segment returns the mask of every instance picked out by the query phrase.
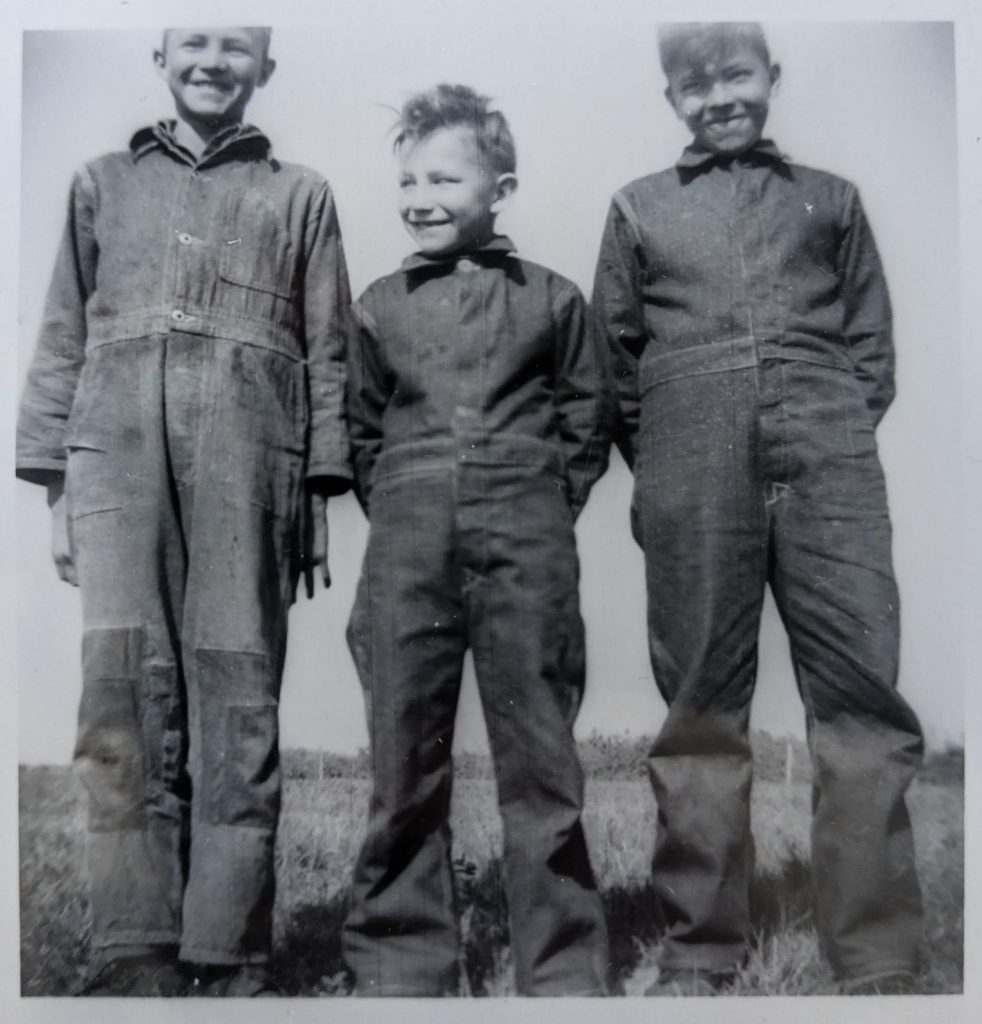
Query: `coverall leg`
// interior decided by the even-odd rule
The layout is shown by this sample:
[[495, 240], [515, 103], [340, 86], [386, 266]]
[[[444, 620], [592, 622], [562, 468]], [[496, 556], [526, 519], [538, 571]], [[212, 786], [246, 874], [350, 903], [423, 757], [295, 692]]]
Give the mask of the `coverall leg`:
[[[817, 924], [823, 950], [838, 977], [851, 980], [917, 970], [922, 914], [910, 820], [903, 797], [922, 760], [923, 740], [917, 717], [896, 689], [899, 647], [899, 599], [892, 566], [891, 530], [884, 479], [878, 457], [873, 425], [852, 377], [810, 364], [788, 362], [763, 365], [761, 393], [784, 394], [783, 443], [790, 450], [789, 486], [781, 489], [771, 507], [773, 556], [772, 587], [789, 635], [796, 675], [806, 709], [814, 771], [812, 854]], [[822, 413], [835, 407], [835, 417]]]
[[[662, 964], [719, 971], [734, 968], [745, 956], [750, 931], [749, 886], [754, 867], [749, 807], [752, 762], [747, 733], [756, 669], [758, 627], [765, 582], [769, 580], [789, 631], [799, 684], [806, 707], [817, 776], [813, 859], [820, 933], [832, 966], [843, 976], [855, 977], [901, 963], [909, 970], [920, 926], [911, 834], [902, 796], [921, 756], [917, 720], [896, 691], [897, 603], [889, 552], [889, 523], [872, 422], [855, 379], [843, 370], [773, 359], [751, 368], [679, 378], [656, 385], [643, 406], [641, 452], [635, 503], [646, 559], [649, 594], [649, 638], [656, 679], [671, 709], [648, 762], [660, 814], [652, 878], [669, 926]], [[880, 809], [867, 816], [872, 791]], [[873, 885], [871, 870], [891, 881]]]
[[372, 495], [371, 524], [365, 562], [349, 627], [349, 641], [364, 689], [369, 727], [374, 785], [369, 810], [367, 835], [355, 867], [352, 885], [352, 907], [343, 932], [344, 953], [360, 995], [441, 996], [458, 992], [458, 930], [451, 863], [451, 839], [448, 819], [452, 780], [451, 746], [466, 644], [458, 567], [454, 559], [453, 480], [449, 469], [408, 469], [379, 478]]
[[504, 833], [504, 868], [517, 992], [528, 996], [601, 995], [606, 992], [607, 952], [606, 927], [581, 824], [583, 777], [572, 732], [584, 691], [585, 672], [584, 634], [578, 599], [578, 561], [572, 519], [562, 478], [537, 470], [503, 465], [465, 467], [459, 475], [457, 533], [462, 565], [466, 613], [478, 684], [494, 761]]
[[76, 762], [90, 794], [90, 856], [95, 945], [113, 947], [179, 942], [182, 958], [203, 963], [260, 962], [268, 957], [273, 895], [273, 844], [279, 804], [277, 705], [289, 607], [297, 566], [296, 533], [303, 462], [304, 377], [302, 364], [258, 348], [176, 334], [104, 346], [87, 357], [85, 372], [114, 376], [99, 391], [115, 397], [97, 445], [73, 447], [69, 459], [69, 506], [83, 602], [84, 679]]

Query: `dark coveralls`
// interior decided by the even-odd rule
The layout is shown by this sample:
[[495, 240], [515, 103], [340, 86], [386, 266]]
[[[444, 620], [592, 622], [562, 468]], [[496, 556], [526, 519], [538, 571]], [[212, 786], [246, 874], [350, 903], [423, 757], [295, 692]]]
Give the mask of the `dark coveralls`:
[[169, 123], [136, 134], [129, 153], [111, 154], [82, 167], [72, 186], [68, 219], [19, 416], [17, 474], [38, 482], [67, 471], [68, 512], [83, 612], [83, 685], [75, 762], [89, 794], [88, 858], [94, 946], [113, 955], [178, 942], [182, 958], [203, 963], [260, 962], [268, 955], [274, 887], [273, 850], [280, 795], [277, 712], [288, 613], [298, 569], [304, 477], [341, 489], [350, 475], [343, 420], [343, 344], [338, 322], [350, 299], [332, 195], [326, 182], [308, 170], [272, 159], [267, 139], [253, 127], [232, 128], [218, 136], [197, 160], [175, 142]]
[[510, 240], [498, 236], [478, 253], [440, 260], [411, 256], [399, 272], [375, 282], [355, 306], [349, 361], [349, 418], [357, 492], [370, 517], [370, 539], [348, 634], [368, 705], [374, 779], [367, 838], [355, 869], [352, 909], [344, 931], [344, 951], [361, 994], [441, 995], [456, 989], [458, 945], [448, 820], [452, 778], [451, 745], [465, 651], [471, 647], [494, 760], [504, 832], [504, 867], [517, 986], [523, 994], [601, 993], [605, 984], [606, 934], [580, 822], [584, 783], [571, 732], [584, 687], [584, 648], [573, 521], [607, 461], [606, 398], [592, 334], [586, 330], [584, 302], [576, 287], [556, 274], [512, 256]]
[[748, 806], [752, 775], [747, 722], [756, 674], [758, 630], [765, 585], [770, 584], [790, 639], [798, 687], [805, 705], [815, 781], [812, 850], [817, 918], [822, 945], [836, 973], [846, 979], [914, 969], [922, 910], [904, 793], [921, 760], [922, 738], [917, 719], [896, 690], [899, 606], [891, 559], [891, 528], [874, 430], [894, 395], [890, 305], [880, 263], [855, 187], [832, 175], [785, 162], [772, 143], [765, 142], [729, 163], [690, 147], [673, 169], [638, 180], [614, 195], [595, 276], [594, 307], [613, 353], [621, 414], [620, 445], [636, 476], [631, 520], [646, 557], [650, 655], [657, 683], [671, 709], [648, 762], [660, 814], [652, 877], [669, 926], [662, 966], [727, 970], [743, 960], [749, 935], [748, 891], [754, 865]]

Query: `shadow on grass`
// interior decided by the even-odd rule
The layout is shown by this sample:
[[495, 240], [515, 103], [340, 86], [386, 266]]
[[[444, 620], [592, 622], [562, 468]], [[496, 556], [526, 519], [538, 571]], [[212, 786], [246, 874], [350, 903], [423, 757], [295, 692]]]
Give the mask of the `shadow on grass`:
[[645, 949], [657, 943], [665, 929], [664, 919], [654, 890], [650, 882], [614, 887], [601, 891], [601, 899], [608, 930], [610, 969], [609, 981], [612, 991], [618, 991], [622, 982], [637, 966]]
[[[498, 996], [508, 991], [508, 976], [511, 962], [507, 906], [500, 858], [492, 859], [483, 869], [460, 857], [454, 863], [461, 937], [462, 993], [474, 996]], [[325, 996], [349, 994], [351, 980], [342, 956], [341, 932], [349, 906], [349, 894], [343, 891], [326, 903], [299, 905], [288, 918], [269, 967], [286, 995]], [[656, 944], [664, 933], [664, 921], [651, 883], [612, 887], [600, 893], [610, 941], [610, 982], [615, 992], [638, 965], [646, 949]], [[758, 943], [792, 926], [807, 926], [811, 917], [811, 880], [809, 864], [793, 854], [776, 870], [757, 873], [751, 891], [751, 925]]]
[[[350, 994], [352, 979], [343, 958], [341, 934], [350, 905], [350, 894], [345, 889], [326, 903], [300, 905], [289, 915], [269, 965], [274, 979], [287, 996], [334, 996]], [[495, 995], [510, 961], [507, 907], [502, 881], [500, 860], [494, 859], [480, 873], [472, 862], [459, 857], [454, 864], [461, 939], [461, 964], [464, 994], [478, 996]]]
[[270, 973], [286, 995], [343, 995], [351, 988], [341, 950], [341, 929], [348, 911], [349, 902], [347, 892], [342, 892], [325, 903], [305, 904], [297, 907], [289, 917], [269, 963]]
[[813, 914], [812, 893], [812, 879], [810, 863], [795, 852], [790, 852], [776, 869], [757, 871], [751, 884], [750, 905], [752, 932], [761, 939], [790, 928], [811, 927]]
[[[637, 968], [646, 950], [658, 943], [667, 926], [651, 882], [639, 884], [609, 888], [601, 894], [609, 935], [612, 988], [616, 991], [624, 980]], [[793, 852], [776, 870], [758, 871], [752, 883], [750, 901], [752, 931], [758, 943], [792, 925], [803, 926], [810, 924], [812, 911], [811, 873], [809, 864]]]

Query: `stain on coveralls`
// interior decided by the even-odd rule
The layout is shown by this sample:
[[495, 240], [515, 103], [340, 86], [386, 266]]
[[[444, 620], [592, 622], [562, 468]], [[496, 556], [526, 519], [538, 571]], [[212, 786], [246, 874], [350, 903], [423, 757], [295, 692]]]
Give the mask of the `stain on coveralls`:
[[268, 958], [274, 890], [273, 849], [280, 797], [277, 710], [289, 608], [299, 565], [299, 512], [305, 475], [346, 477], [346, 445], [340, 422], [342, 379], [337, 316], [348, 295], [330, 191], [317, 175], [269, 159], [269, 142], [254, 128], [233, 129], [217, 138], [197, 162], [178, 146], [164, 123], [135, 136], [131, 154], [112, 154], [85, 167], [75, 181], [68, 224], [22, 406], [18, 440], [18, 472], [29, 479], [64, 470], [83, 616], [83, 687], [75, 761], [89, 796], [88, 860], [94, 947], [114, 951], [178, 943], [182, 958], [207, 964], [258, 962]]

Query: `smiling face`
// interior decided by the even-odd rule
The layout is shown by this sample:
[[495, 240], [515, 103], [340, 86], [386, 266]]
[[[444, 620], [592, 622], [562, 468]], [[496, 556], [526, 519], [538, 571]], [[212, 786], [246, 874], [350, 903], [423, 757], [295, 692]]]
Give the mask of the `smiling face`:
[[206, 126], [212, 130], [240, 123], [255, 88], [265, 85], [276, 65], [267, 56], [267, 37], [262, 31], [245, 28], [213, 28], [209, 29], [167, 29], [163, 49], [155, 52], [154, 58], [158, 71], [167, 83], [174, 97], [179, 118], [196, 127]]
[[670, 73], [666, 96], [678, 115], [692, 133], [696, 144], [708, 151], [735, 156], [753, 146], [761, 136], [767, 117], [770, 99], [779, 81], [781, 69], [776, 64], [768, 65], [757, 50], [748, 44], [738, 43], [710, 61], [698, 64], [682, 64]]
[[435, 257], [448, 255], [478, 248], [493, 236], [495, 217], [517, 185], [515, 174], [496, 174], [481, 153], [473, 129], [461, 125], [436, 130], [418, 139], [408, 138], [399, 147], [400, 211], [407, 229], [425, 255]]

